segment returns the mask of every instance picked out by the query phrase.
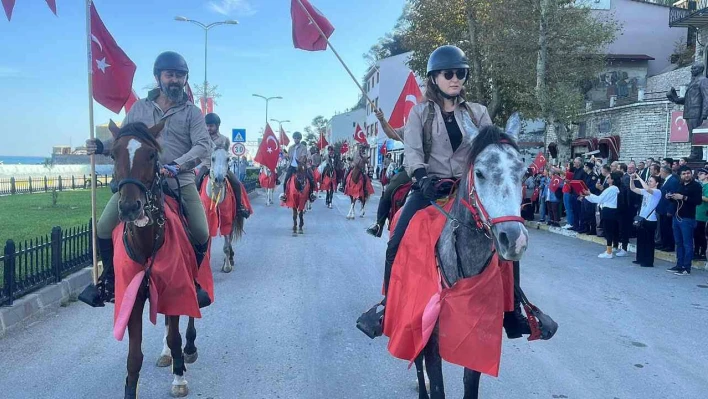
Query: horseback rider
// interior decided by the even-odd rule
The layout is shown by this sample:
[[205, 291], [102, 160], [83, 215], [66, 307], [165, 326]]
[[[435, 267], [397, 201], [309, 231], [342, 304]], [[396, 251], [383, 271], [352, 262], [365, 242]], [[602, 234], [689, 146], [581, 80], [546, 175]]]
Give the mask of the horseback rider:
[[[366, 232], [375, 237], [381, 237], [385, 224], [390, 212], [392, 204], [392, 196], [398, 188], [410, 182], [411, 180], [404, 167], [402, 167], [400, 172], [394, 175], [386, 186], [380, 200], [378, 205], [376, 222], [367, 228]], [[386, 135], [393, 140], [403, 142], [404, 132], [404, 128], [394, 129], [385, 118], [382, 111], [380, 110], [375, 112], [377, 118], [381, 124], [383, 130]], [[382, 173], [386, 173], [385, 169]], [[400, 163], [403, 166], [403, 162]]]
[[[286, 195], [288, 183], [293, 174], [297, 171], [298, 163], [302, 164], [307, 162], [308, 154], [307, 155], [308, 150], [306, 144], [302, 142], [302, 135], [299, 131], [293, 132], [293, 140], [294, 142], [287, 151], [288, 167], [285, 179], [283, 183], [283, 192], [280, 196], [280, 200], [284, 202], [287, 198]], [[310, 184], [310, 201], [313, 202], [317, 199], [314, 194], [314, 189], [315, 185], [314, 178], [309, 170], [305, 173]]]
[[[230, 146], [230, 139], [219, 132], [221, 122], [220, 117], [215, 113], [210, 113], [205, 116], [205, 121], [210, 138], [212, 151], [216, 149], [225, 149], [228, 153]], [[232, 188], [236, 201], [238, 215], [246, 219], [250, 216], [250, 212], [243, 206], [241, 195], [242, 195], [242, 184], [235, 176], [230, 168], [227, 170], [227, 178]], [[204, 161], [200, 167], [199, 173], [196, 186], [199, 191], [204, 179], [208, 174], [211, 167], [211, 157], [208, 156]]]
[[[416, 212], [429, 206], [438, 196], [436, 184], [441, 179], [460, 179], [465, 172], [471, 149], [471, 140], [481, 127], [493, 124], [485, 106], [475, 103], [468, 103], [465, 99], [464, 85], [467, 80], [469, 72], [469, 62], [463, 51], [456, 46], [446, 45], [438, 48], [431, 53], [427, 65], [425, 100], [412, 108], [405, 128], [403, 137], [406, 169], [414, 184], [400, 213], [398, 221], [387, 245], [385, 261], [384, 294], [387, 294], [392, 267], [402, 238], [410, 221]], [[362, 317], [365, 321], [363, 328], [377, 336], [381, 334], [382, 311], [378, 320], [373, 320]], [[379, 229], [371, 232], [379, 233], [383, 224], [375, 226]], [[524, 318], [517, 305], [519, 317]], [[395, 130], [386, 134], [396, 134]], [[385, 306], [385, 297], [381, 304]], [[384, 131], [388, 130], [385, 122]]]
[[[209, 234], [205, 212], [195, 184], [195, 176], [193, 170], [201, 160], [209, 159], [211, 144], [202, 112], [187, 97], [185, 90], [189, 71], [186, 61], [179, 53], [167, 51], [158, 55], [154, 63], [153, 74], [158, 86], [149, 92], [147, 97], [136, 102], [126, 116], [123, 125], [135, 122], [142, 122], [149, 126], [165, 121], [165, 126], [158, 139], [161, 149], [159, 156], [161, 174], [175, 178], [166, 180], [171, 190], [180, 193], [186, 212], [188, 232], [195, 249], [197, 264], [201, 264], [208, 248]], [[118, 207], [120, 193], [114, 193], [106, 206], [97, 223], [98, 248], [104, 267], [97, 286], [101, 302], [114, 300], [113, 244], [112, 237], [113, 230], [119, 224]], [[97, 139], [88, 139], [86, 145], [88, 154], [97, 154], [110, 155], [113, 139], [109, 139], [104, 143]]]
[[311, 165], [313, 170], [317, 168], [321, 163], [321, 158], [322, 158], [317, 147], [318, 146], [313, 145], [310, 149], [310, 159]]

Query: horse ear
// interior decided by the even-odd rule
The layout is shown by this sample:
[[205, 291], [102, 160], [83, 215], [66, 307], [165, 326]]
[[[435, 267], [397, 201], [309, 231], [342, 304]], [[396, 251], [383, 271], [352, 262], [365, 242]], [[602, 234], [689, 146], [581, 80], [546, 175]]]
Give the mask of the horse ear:
[[163, 120], [157, 124], [149, 128], [148, 131], [156, 138], [158, 138], [160, 133], [163, 129], [165, 125], [165, 121]]
[[516, 140], [518, 140], [519, 135], [521, 130], [521, 120], [520, 116], [518, 112], [514, 112], [509, 118], [506, 125], [505, 133], [510, 136]]
[[109, 119], [109, 123], [108, 128], [109, 130], [112, 134], [115, 140], [116, 137], [117, 138], [118, 135], [120, 130], [117, 125], [116, 125], [112, 119]]

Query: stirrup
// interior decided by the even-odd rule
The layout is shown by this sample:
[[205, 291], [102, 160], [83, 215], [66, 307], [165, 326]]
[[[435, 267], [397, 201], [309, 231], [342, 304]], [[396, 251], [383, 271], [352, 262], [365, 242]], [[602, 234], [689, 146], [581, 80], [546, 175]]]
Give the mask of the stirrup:
[[381, 235], [382, 227], [377, 223], [375, 223], [366, 230], [367, 233], [375, 237], [381, 237]]
[[379, 302], [370, 309], [362, 314], [357, 320], [356, 327], [370, 338], [373, 339], [379, 336], [383, 335], [383, 318], [385, 310], [385, 307], [379, 311], [377, 311], [379, 306], [383, 306], [381, 302]]

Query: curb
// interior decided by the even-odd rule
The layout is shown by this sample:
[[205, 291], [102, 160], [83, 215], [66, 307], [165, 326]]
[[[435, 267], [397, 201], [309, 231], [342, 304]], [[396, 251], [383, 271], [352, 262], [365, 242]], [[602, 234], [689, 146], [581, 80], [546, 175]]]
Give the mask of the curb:
[[[574, 231], [568, 230], [553, 226], [549, 226], [544, 223], [533, 221], [525, 221], [525, 226], [530, 229], [543, 230], [556, 234], [598, 244], [604, 247], [607, 243], [603, 238], [584, 234], [580, 234]], [[676, 264], [676, 254], [657, 250], [655, 250], [654, 258]], [[692, 268], [704, 270], [708, 270], [708, 262], [694, 260], [692, 263]], [[628, 246], [628, 252], [632, 253], [636, 253], [636, 245], [631, 243]]]
[[92, 282], [92, 267], [90, 266], [70, 275], [57, 284], [51, 284], [35, 292], [14, 301], [13, 306], [0, 308], [0, 338], [19, 327], [30, 325], [43, 315], [56, 313], [60, 307], [65, 306], [69, 303], [77, 301], [78, 296], [84, 288]]
[[[68, 303], [77, 301], [78, 296], [93, 280], [91, 265], [68, 276], [59, 283], [46, 286], [39, 290], [14, 301], [13, 305], [6, 307], [0, 307], [0, 338], [4, 337], [13, 330], [31, 325], [44, 315], [56, 313], [60, 307], [66, 306]], [[259, 197], [259, 188], [247, 194], [250, 200]], [[101, 269], [101, 264], [99, 260], [99, 274]]]

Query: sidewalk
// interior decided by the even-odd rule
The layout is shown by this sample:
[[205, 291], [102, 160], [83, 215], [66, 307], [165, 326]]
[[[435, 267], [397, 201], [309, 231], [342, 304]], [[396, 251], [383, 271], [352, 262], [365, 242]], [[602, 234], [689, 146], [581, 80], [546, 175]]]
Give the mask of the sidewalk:
[[[605, 247], [606, 243], [605, 238], [592, 235], [580, 234], [571, 230], [567, 230], [553, 226], [549, 226], [545, 223], [534, 221], [526, 221], [525, 226], [529, 229], [543, 230], [568, 237], [571, 237], [590, 242], [593, 242]], [[654, 258], [676, 264], [676, 257], [675, 252], [673, 253], [655, 250]], [[704, 270], [708, 270], [707, 263], [706, 261], [697, 261], [695, 260], [691, 263], [693, 268]], [[636, 253], [636, 239], [631, 239], [628, 248], [628, 252], [632, 253]]]

